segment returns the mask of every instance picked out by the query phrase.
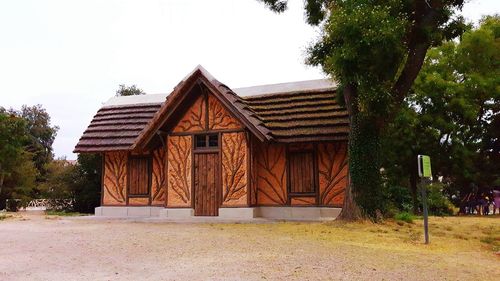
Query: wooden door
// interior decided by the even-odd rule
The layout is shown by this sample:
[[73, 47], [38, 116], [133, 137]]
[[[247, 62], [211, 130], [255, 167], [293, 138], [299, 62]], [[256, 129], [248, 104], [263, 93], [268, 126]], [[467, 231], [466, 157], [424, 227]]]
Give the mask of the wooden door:
[[221, 195], [220, 178], [219, 157], [218, 153], [194, 153], [194, 210], [195, 216], [218, 216], [218, 209], [221, 201], [220, 199]]

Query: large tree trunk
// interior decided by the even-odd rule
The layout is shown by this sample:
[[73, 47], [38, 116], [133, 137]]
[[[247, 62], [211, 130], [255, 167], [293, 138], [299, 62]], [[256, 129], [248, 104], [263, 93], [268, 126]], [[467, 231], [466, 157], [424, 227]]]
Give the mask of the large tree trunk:
[[[354, 198], [351, 177], [350, 169], [349, 168], [348, 183], [346, 187], [344, 199], [342, 210], [339, 215], [338, 219], [342, 220], [351, 221], [359, 220], [363, 218], [361, 211]], [[346, 106], [349, 114], [350, 124], [354, 121], [353, 115], [358, 113], [357, 106], [357, 94], [356, 89], [354, 85], [349, 85], [344, 88], [343, 94]], [[349, 136], [349, 143], [351, 140], [352, 130], [351, 128]], [[351, 163], [349, 159], [349, 167]], [[350, 144], [349, 149], [350, 151]]]
[[380, 144], [379, 140], [380, 132], [380, 128], [376, 119], [370, 117], [358, 110], [356, 87], [351, 85], [344, 88], [344, 96], [349, 114], [350, 122], [349, 145], [349, 183], [346, 189], [343, 206], [339, 219], [352, 221], [362, 219], [366, 216], [373, 220], [377, 220], [378, 214], [383, 211], [384, 203], [384, 198], [381, 189], [380, 166]]

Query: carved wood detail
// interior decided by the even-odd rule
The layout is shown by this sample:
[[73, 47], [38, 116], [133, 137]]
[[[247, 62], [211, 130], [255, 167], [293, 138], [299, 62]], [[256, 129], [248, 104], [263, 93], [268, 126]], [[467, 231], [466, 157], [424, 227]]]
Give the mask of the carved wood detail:
[[222, 201], [224, 206], [237, 205], [247, 205], [247, 145], [245, 133], [241, 132], [242, 133], [224, 133], [222, 136], [222, 193], [223, 198]]
[[285, 147], [284, 145], [259, 143], [255, 147], [255, 163], [254, 168], [256, 169], [257, 177], [256, 186], [257, 192], [257, 203], [263, 205], [285, 205], [287, 201], [286, 182], [286, 158]]
[[204, 95], [200, 95], [193, 104], [186, 112], [183, 117], [176, 126], [173, 131], [176, 132], [183, 132], [200, 131], [205, 130], [206, 118], [206, 104]]
[[216, 98], [211, 95], [208, 95], [208, 103], [209, 111], [208, 118], [209, 118], [208, 122], [210, 130], [229, 129], [237, 129], [242, 127], [239, 121], [232, 117], [232, 116], [222, 105]]
[[187, 207], [191, 206], [191, 168], [192, 158], [191, 154], [192, 146], [191, 136], [168, 136], [168, 190], [167, 194], [168, 198], [167, 207]]
[[126, 205], [126, 194], [127, 172], [127, 152], [109, 152], [105, 154], [104, 161], [104, 166], [103, 201], [103, 205]]
[[325, 205], [341, 205], [344, 199], [345, 188], [347, 184], [348, 170], [347, 143], [343, 142], [337, 142], [335, 143], [322, 143], [318, 144], [318, 160], [319, 182], [319, 196], [320, 204]]
[[129, 200], [129, 205], [134, 206], [145, 206], [149, 205], [149, 198], [147, 197], [130, 197]]
[[316, 198], [314, 197], [294, 197], [292, 198], [291, 199], [291, 205], [299, 206], [316, 205]]
[[151, 201], [152, 205], [163, 205], [166, 203], [167, 187], [167, 152], [165, 148], [161, 147], [153, 152], [152, 156], [152, 168], [151, 191]]

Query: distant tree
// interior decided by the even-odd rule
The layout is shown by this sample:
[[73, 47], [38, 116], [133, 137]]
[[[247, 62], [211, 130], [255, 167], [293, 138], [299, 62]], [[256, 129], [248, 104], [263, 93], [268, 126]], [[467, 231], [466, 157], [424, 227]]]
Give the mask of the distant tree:
[[413, 208], [417, 209], [417, 171], [415, 158], [419, 154], [428, 154], [432, 157], [434, 178], [442, 178], [446, 193], [459, 198], [477, 190], [472, 190], [473, 185], [479, 191], [486, 191], [500, 184], [500, 88], [500, 17], [496, 15], [483, 18], [479, 28], [465, 32], [460, 41], [449, 41], [438, 47], [429, 50], [421, 71], [409, 96], [405, 101], [405, 105], [391, 124], [383, 141], [384, 161], [383, 165], [390, 185], [409, 186], [413, 196]]
[[38, 173], [34, 166], [32, 159], [32, 154], [25, 150], [25, 144], [29, 137], [26, 125], [27, 121], [19, 117], [14, 114], [8, 113], [4, 108], [0, 108], [0, 209], [5, 208], [5, 199], [12, 198], [13, 195], [20, 199], [24, 199], [32, 194], [35, 186], [35, 178]]
[[23, 105], [20, 111], [18, 111], [10, 108], [9, 113], [17, 116], [25, 120], [28, 136], [25, 143], [25, 149], [33, 155], [33, 159], [35, 166], [39, 172], [39, 177], [38, 181], [43, 181], [46, 176], [45, 165], [49, 163], [53, 158], [53, 150], [52, 145], [55, 139], [59, 127], [50, 125], [51, 118], [47, 111], [40, 105], [31, 106]]
[[[394, 118], [403, 105], [424, 61], [427, 50], [432, 46], [437, 46], [445, 39], [450, 39], [462, 34], [464, 27], [463, 21], [457, 14], [463, 6], [463, 0], [410, 0], [406, 1], [386, 0], [305, 0], [306, 19], [309, 24], [321, 27], [321, 35], [317, 41], [309, 47], [307, 62], [312, 65], [320, 65], [324, 71], [339, 83], [338, 92], [350, 115], [349, 156], [350, 185], [347, 187], [340, 219], [353, 220], [366, 216], [375, 220], [378, 213], [385, 210], [386, 206], [382, 191], [381, 164], [381, 138], [387, 126]], [[277, 12], [283, 12], [286, 8], [287, 0], [260, 0]]]
[[120, 84], [122, 85], [119, 85], [119, 88], [116, 92], [116, 96], [128, 96], [139, 95], [143, 95], [146, 93], [139, 88], [135, 85], [129, 86], [125, 86], [124, 84]]
[[17, 162], [24, 152], [24, 143], [27, 137], [26, 130], [26, 122], [22, 119], [14, 115], [9, 114], [2, 108], [0, 108], [0, 195], [2, 194], [4, 182], [6, 178], [11, 176], [16, 167]]
[[63, 158], [53, 160], [46, 165], [45, 169], [47, 172], [47, 177], [46, 181], [40, 184], [40, 188], [43, 198], [58, 199], [68, 199], [72, 198], [72, 185], [74, 185], [74, 180], [73, 176], [75, 172], [76, 166], [71, 164]]

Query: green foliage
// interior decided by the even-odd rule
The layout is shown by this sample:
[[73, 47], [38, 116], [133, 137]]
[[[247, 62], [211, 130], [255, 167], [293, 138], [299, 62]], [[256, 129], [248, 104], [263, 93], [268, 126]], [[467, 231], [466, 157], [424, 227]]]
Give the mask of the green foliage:
[[120, 84], [122, 85], [119, 85], [119, 88], [116, 92], [116, 96], [128, 96], [139, 95], [143, 95], [146, 93], [139, 88], [135, 85], [129, 86], [125, 86], [124, 84]]
[[399, 221], [403, 221], [409, 223], [413, 223], [413, 220], [416, 218], [411, 213], [407, 212], [403, 212], [396, 214], [394, 217], [395, 220]]
[[10, 176], [15, 169], [15, 165], [22, 154], [25, 146], [23, 145], [27, 138], [26, 129], [26, 122], [22, 119], [14, 115], [8, 113], [0, 107], [0, 194], [5, 178]]
[[[436, 215], [440, 216], [447, 215], [453, 215], [453, 205], [447, 197], [445, 191], [444, 193], [444, 188], [443, 184], [439, 183], [433, 183], [427, 187], [427, 202], [430, 215]], [[421, 202], [421, 198], [420, 199]]]
[[323, 28], [323, 35], [322, 39], [309, 47], [309, 54], [308, 63], [314, 65], [321, 65], [324, 71], [334, 77], [343, 86], [354, 83], [357, 87], [359, 94], [358, 109], [373, 114], [385, 114], [388, 110], [390, 105], [391, 91], [396, 73], [400, 68], [405, 56], [404, 38], [408, 20], [402, 12], [403, 6], [400, 1], [380, 1], [389, 3], [379, 4], [373, 4], [374, 1], [332, 1], [336, 4]]
[[353, 186], [357, 187], [353, 192], [356, 202], [362, 207], [362, 211], [371, 218], [376, 218], [377, 211], [386, 212], [386, 204], [384, 195], [381, 191], [381, 180], [378, 169], [379, 165], [380, 157], [378, 153], [380, 144], [378, 132], [372, 125], [371, 120], [366, 118], [365, 114], [361, 114], [351, 119], [351, 131], [349, 145], [349, 154], [351, 182]]
[[409, 189], [407, 186], [393, 185], [388, 185], [386, 189], [387, 200], [388, 204], [388, 210], [395, 212], [403, 211], [404, 212], [408, 212], [412, 211], [413, 203], [411, 194]]
[[21, 205], [25, 205], [33, 198], [38, 198], [39, 192], [36, 186], [36, 179], [38, 175], [38, 171], [35, 166], [32, 160], [32, 154], [26, 152], [22, 152], [22, 153], [15, 163], [15, 168], [12, 172], [10, 176], [4, 182], [5, 186], [4, 187], [7, 194], [9, 194], [8, 198], [21, 199]]
[[50, 121], [50, 116], [47, 112], [41, 105], [29, 106], [23, 105], [20, 111], [9, 110], [14, 114], [25, 120], [28, 132], [28, 139], [24, 149], [33, 154], [33, 160], [40, 176], [38, 181], [44, 181], [47, 174], [44, 167], [53, 159], [53, 151], [52, 146], [59, 128], [56, 126], [51, 126]]
[[11, 113], [7, 113], [3, 108], [0, 108], [0, 209], [5, 208], [5, 199], [12, 198], [22, 199], [23, 203], [36, 193], [35, 188], [35, 179], [38, 173], [32, 160], [33, 155], [25, 150], [25, 145], [29, 137], [28, 131], [26, 126], [27, 121]]
[[[500, 20], [497, 15], [482, 19], [480, 27], [465, 32], [460, 41], [449, 41], [438, 47], [429, 50], [422, 69], [403, 108], [389, 126], [382, 142], [384, 157], [383, 165], [388, 183], [409, 187], [416, 195], [416, 155], [421, 154], [430, 155], [433, 163], [434, 179], [442, 178], [443, 184], [442, 190], [449, 196], [463, 197], [470, 193], [487, 191], [500, 183], [500, 87], [500, 31]], [[448, 209], [437, 213], [449, 213]], [[420, 204], [415, 200], [415, 209]], [[439, 211], [447, 206], [440, 206]]]
[[58, 159], [52, 161], [45, 166], [45, 170], [47, 171], [47, 177], [46, 181], [40, 184], [40, 189], [42, 193], [42, 198], [53, 199], [69, 199], [73, 197], [73, 195], [71, 191], [71, 187], [74, 183], [74, 176], [76, 167], [64, 159]]
[[78, 161], [73, 173], [71, 185], [70, 184], [71, 191], [75, 200], [74, 205], [74, 210], [83, 213], [94, 213], [94, 208], [100, 206], [101, 178], [102, 157], [98, 154], [78, 154]]

